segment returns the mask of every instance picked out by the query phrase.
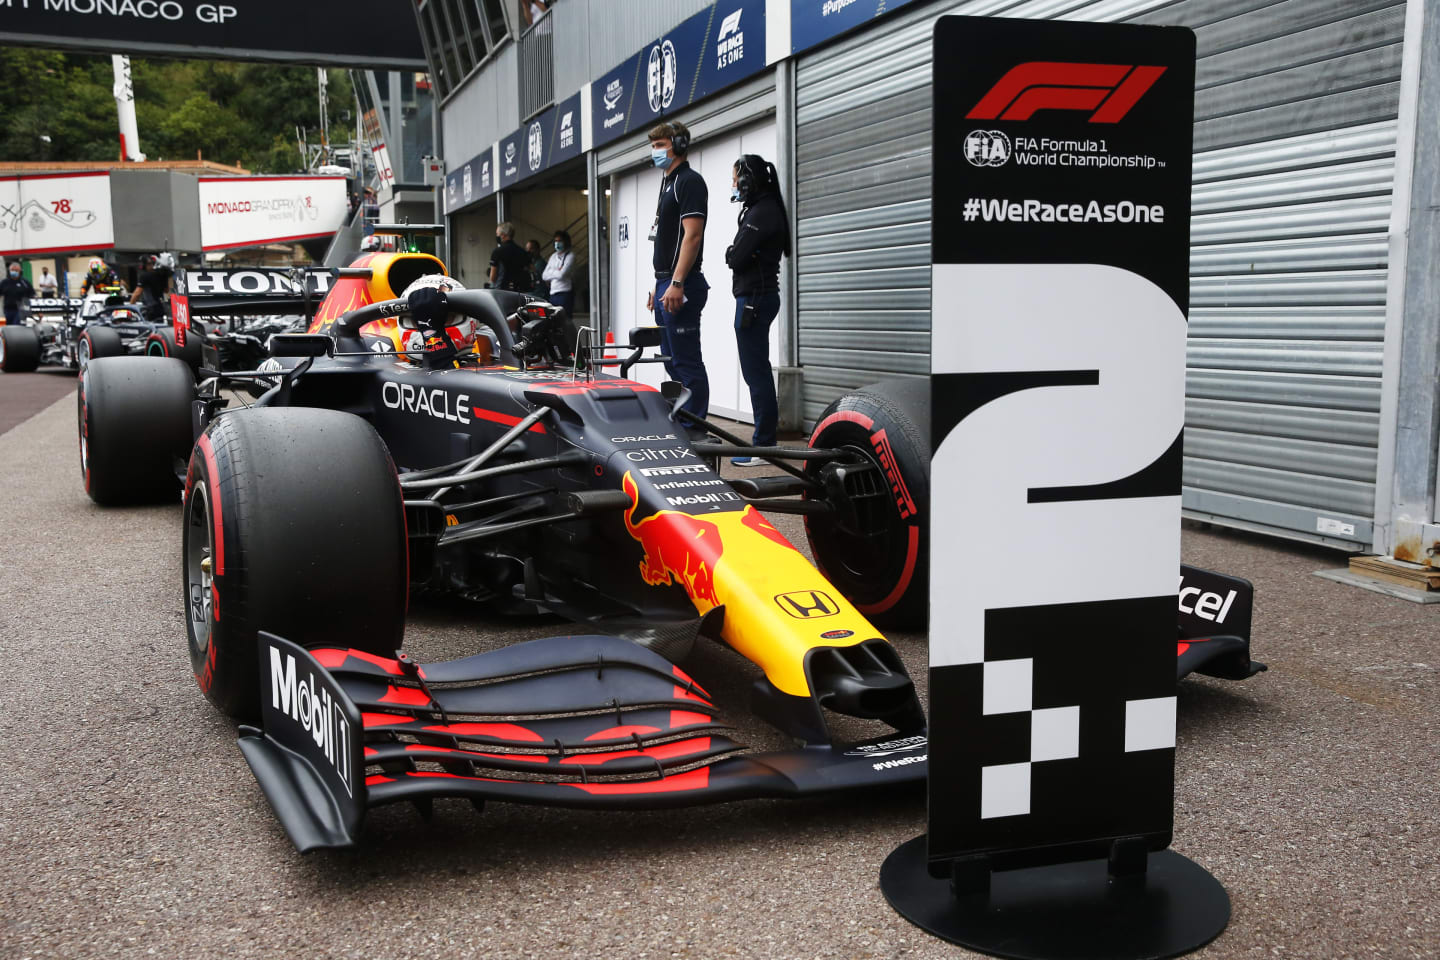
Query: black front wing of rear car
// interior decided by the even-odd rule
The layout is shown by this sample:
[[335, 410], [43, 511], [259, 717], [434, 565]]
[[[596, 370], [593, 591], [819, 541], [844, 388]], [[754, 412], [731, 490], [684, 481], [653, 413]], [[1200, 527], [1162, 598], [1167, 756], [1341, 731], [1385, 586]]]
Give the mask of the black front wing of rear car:
[[317, 848], [354, 846], [366, 808], [404, 800], [424, 806], [435, 796], [584, 808], [664, 808], [760, 797], [787, 797], [924, 782], [928, 745], [923, 730], [844, 746], [808, 745], [793, 750], [741, 755], [742, 746], [726, 736], [707, 693], [674, 664], [624, 639], [599, 635], [552, 637], [448, 662], [423, 665], [349, 649], [305, 649], [279, 637], [261, 632], [259, 645], [263, 729], [242, 726], [241, 749], [284, 828], [301, 853]]

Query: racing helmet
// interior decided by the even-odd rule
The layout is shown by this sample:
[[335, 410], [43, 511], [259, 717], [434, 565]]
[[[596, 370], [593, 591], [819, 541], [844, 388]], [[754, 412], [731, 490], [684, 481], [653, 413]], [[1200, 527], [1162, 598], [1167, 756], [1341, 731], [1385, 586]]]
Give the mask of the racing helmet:
[[93, 276], [98, 276], [104, 273], [108, 268], [103, 259], [99, 257], [91, 257], [88, 262], [88, 273]]
[[381, 238], [379, 235], [373, 233], [364, 237], [361, 242], [360, 250], [363, 252], [371, 252], [380, 251], [382, 247]]
[[[464, 353], [475, 348], [477, 341], [477, 328], [474, 319], [459, 313], [450, 313], [446, 319], [445, 332], [458, 352]], [[421, 289], [437, 289], [447, 293], [465, 290], [464, 285], [454, 278], [441, 274], [428, 274], [412, 282], [401, 294], [401, 298], [408, 300], [411, 294]], [[419, 354], [431, 348], [427, 343], [428, 332], [420, 329], [404, 331], [402, 343], [408, 359], [414, 362], [420, 362], [422, 358]], [[484, 346], [490, 346], [487, 339]], [[489, 353], [482, 348], [481, 353]]]

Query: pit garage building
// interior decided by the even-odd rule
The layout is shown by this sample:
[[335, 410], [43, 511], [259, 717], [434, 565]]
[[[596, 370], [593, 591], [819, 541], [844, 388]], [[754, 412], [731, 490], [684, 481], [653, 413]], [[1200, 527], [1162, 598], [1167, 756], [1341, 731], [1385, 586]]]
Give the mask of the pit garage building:
[[499, 219], [516, 221], [521, 242], [567, 227], [587, 268], [576, 309], [619, 338], [639, 321], [650, 276], [648, 233], [660, 173], [650, 166], [644, 133], [656, 115], [683, 120], [696, 134], [690, 160], [711, 185], [705, 351], [717, 413], [748, 419], [748, 398], [735, 360], [727, 272], [718, 257], [733, 233], [728, 169], [740, 152], [760, 152], [780, 168], [797, 244], [786, 265], [774, 349], [783, 413], [795, 427], [810, 422], [840, 392], [882, 377], [927, 375], [930, 324], [931, 28], [937, 16], [957, 14], [1186, 25], [1198, 35], [1184, 508], [1194, 518], [1358, 551], [1371, 549], [1422, 562], [1440, 542], [1436, 505], [1437, 421], [1437, 264], [1440, 32], [1435, 5], [1391, 0], [805, 0], [560, 0], [533, 26], [491, 0], [420, 0], [417, 14], [440, 104], [450, 262], [468, 284], [481, 281]]

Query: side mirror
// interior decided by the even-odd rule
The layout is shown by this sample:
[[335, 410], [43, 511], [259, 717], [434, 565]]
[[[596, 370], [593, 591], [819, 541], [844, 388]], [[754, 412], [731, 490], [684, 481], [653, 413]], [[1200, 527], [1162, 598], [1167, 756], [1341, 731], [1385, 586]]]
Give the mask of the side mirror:
[[327, 356], [332, 352], [334, 342], [327, 334], [274, 334], [268, 340], [268, 350], [275, 357], [314, 357]]
[[669, 401], [673, 402], [680, 396], [684, 389], [681, 382], [673, 380], [666, 380], [661, 383], [660, 391], [663, 398]]
[[630, 331], [629, 345], [636, 348], [657, 347], [662, 344], [662, 329], [658, 326], [637, 326]]

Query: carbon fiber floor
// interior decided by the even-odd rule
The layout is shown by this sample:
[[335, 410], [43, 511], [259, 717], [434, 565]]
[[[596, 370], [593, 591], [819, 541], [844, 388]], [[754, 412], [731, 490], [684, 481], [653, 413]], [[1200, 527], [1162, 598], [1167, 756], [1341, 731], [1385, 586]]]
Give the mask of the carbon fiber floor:
[[[875, 885], [883, 856], [924, 829], [924, 801], [917, 796], [806, 803], [758, 802], [663, 813], [602, 814], [492, 804], [482, 817], [460, 802], [439, 802], [433, 823], [400, 806], [374, 812], [362, 850], [342, 855], [295, 856], [240, 756], [232, 727], [212, 712], [194, 686], [184, 649], [177, 575], [179, 510], [166, 506], [101, 512], [84, 497], [77, 474], [72, 406], [62, 399], [0, 437], [0, 660], [5, 666], [0, 722], [0, 957], [282, 957], [952, 957], [964, 952], [927, 937], [892, 913]], [[1440, 612], [1313, 578], [1310, 571], [1340, 564], [1339, 556], [1226, 533], [1186, 532], [1185, 559], [1254, 579], [1258, 593], [1254, 651], [1272, 669], [1245, 684], [1190, 680], [1181, 691], [1175, 847], [1211, 869], [1230, 888], [1235, 919], [1202, 957], [1426, 957], [1440, 954], [1437, 843]], [[464, 606], [420, 610], [407, 643], [420, 659], [451, 657], [556, 631], [554, 624], [477, 618]], [[745, 681], [722, 650], [700, 647], [692, 671], [723, 702], [735, 702]], [[914, 671], [924, 672], [923, 637], [900, 636], [896, 642]], [[747, 743], [770, 746], [765, 730], [734, 716]], [[13, 404], [9, 377], [0, 375], [0, 410]], [[777, 525], [803, 543], [795, 518], [776, 517]]]

